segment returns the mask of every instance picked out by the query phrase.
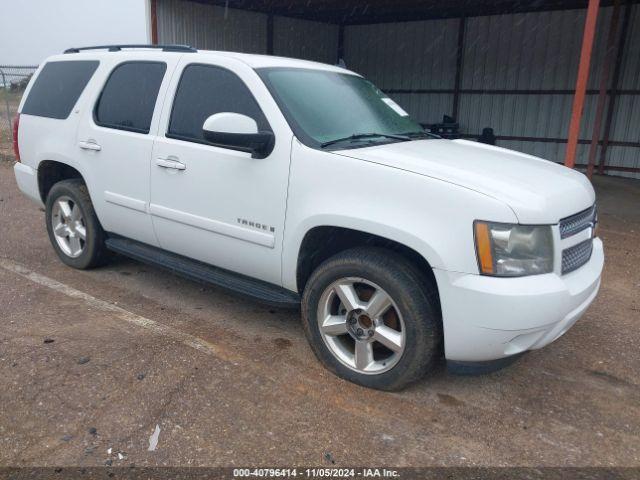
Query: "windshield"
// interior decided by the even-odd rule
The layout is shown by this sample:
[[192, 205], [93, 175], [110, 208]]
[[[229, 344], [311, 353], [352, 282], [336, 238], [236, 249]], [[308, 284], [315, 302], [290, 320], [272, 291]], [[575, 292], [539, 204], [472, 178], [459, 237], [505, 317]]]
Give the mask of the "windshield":
[[409, 140], [409, 135], [424, 134], [423, 128], [408, 116], [406, 112], [370, 82], [361, 77], [351, 74], [327, 71], [290, 68], [269, 68], [258, 70], [259, 74], [273, 95], [298, 138], [307, 145], [318, 148], [354, 148], [368, 146], [374, 143], [384, 143]]

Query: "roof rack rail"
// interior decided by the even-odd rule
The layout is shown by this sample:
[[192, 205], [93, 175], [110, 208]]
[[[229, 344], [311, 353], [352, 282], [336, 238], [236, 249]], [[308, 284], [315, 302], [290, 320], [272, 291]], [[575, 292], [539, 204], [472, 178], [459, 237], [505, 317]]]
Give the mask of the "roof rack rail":
[[73, 48], [66, 49], [63, 53], [65, 54], [76, 53], [87, 50], [107, 50], [111, 52], [121, 51], [123, 49], [143, 48], [148, 49], [160, 49], [166, 52], [197, 52], [197, 49], [188, 45], [180, 45], [174, 44], [162, 45], [140, 44], [121, 44], [117, 45], [111, 45], [93, 46]]

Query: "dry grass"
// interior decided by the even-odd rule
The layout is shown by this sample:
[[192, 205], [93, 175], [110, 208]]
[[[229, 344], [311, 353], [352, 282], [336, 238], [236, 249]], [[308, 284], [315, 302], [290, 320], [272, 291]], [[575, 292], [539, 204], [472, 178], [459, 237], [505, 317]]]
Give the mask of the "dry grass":
[[13, 120], [17, 111], [21, 98], [23, 92], [10, 92], [4, 89], [0, 89], [0, 157], [10, 156], [13, 154], [12, 143], [12, 130]]

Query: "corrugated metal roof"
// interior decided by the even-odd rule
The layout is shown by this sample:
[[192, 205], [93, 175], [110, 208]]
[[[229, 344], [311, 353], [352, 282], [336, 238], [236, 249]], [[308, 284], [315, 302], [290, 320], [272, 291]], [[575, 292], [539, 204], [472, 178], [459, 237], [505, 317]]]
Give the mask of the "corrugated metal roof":
[[[195, 0], [200, 2], [278, 15], [302, 18], [310, 20], [349, 24], [367, 24], [381, 22], [411, 21], [416, 20], [478, 16], [536, 11], [562, 10], [586, 8], [588, 0], [537, 0], [533, 1], [511, 0], [340, 0], [305, 1], [294, 0]], [[613, 0], [601, 0], [601, 5], [611, 5]]]
[[202, 4], [177, 0], [157, 0], [158, 36], [160, 43], [171, 43], [190, 44], [199, 48], [215, 50], [226, 50], [250, 53], [266, 53], [266, 18], [265, 14]]
[[[462, 89], [560, 89], [571, 90], [575, 87], [585, 16], [585, 10], [568, 10], [468, 18], [465, 38]], [[598, 88], [601, 61], [604, 55], [606, 31], [612, 8], [602, 8], [600, 12], [588, 88]]]
[[[515, 90], [574, 90], [585, 14], [584, 10], [567, 10], [467, 18], [461, 85], [462, 89]], [[344, 50], [347, 66], [369, 78], [385, 90], [454, 90], [459, 19], [436, 20], [345, 26]], [[497, 135], [527, 137], [566, 138], [573, 99], [572, 93], [527, 95], [512, 93], [464, 93], [460, 95], [459, 120], [463, 133], [479, 135], [483, 127], [492, 127]], [[158, 0], [158, 31], [160, 41], [168, 43], [189, 43], [202, 48], [262, 53], [266, 51], [267, 15], [178, 0]], [[337, 55], [338, 26], [275, 16], [274, 21], [274, 54], [334, 63]], [[453, 93], [391, 93], [405, 109], [422, 123], [440, 122], [443, 114], [452, 114]], [[640, 142], [640, 95], [619, 95], [615, 108], [611, 139], [615, 141]], [[640, 89], [640, 6], [634, 4], [621, 78], [621, 89]], [[601, 8], [588, 88], [597, 89], [604, 56], [607, 31], [612, 8]], [[501, 141], [501, 145], [557, 161], [564, 159], [564, 143], [521, 141]], [[640, 162], [640, 148], [613, 146], [608, 149], [608, 160], [612, 165], [638, 167]], [[587, 94], [580, 138], [591, 138], [597, 96]], [[588, 145], [579, 145], [577, 162], [585, 163]]]
[[274, 54], [278, 55], [317, 61], [326, 63], [335, 64], [337, 59], [338, 37], [338, 26], [336, 25], [278, 16], [274, 18]]
[[620, 84], [622, 89], [640, 89], [640, 5], [634, 5], [630, 19], [629, 30], [629, 34], [625, 47], [623, 68], [621, 72], [621, 80]]
[[458, 25], [458, 19], [439, 20], [389, 24], [380, 24], [356, 26], [350, 26], [345, 29], [345, 60], [349, 68], [367, 77], [383, 89], [432, 89], [453, 88], [455, 77]]

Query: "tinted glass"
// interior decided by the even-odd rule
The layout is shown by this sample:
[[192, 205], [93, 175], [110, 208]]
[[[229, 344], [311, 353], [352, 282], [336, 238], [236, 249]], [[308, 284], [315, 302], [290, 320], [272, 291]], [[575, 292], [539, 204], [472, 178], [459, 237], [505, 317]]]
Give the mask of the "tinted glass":
[[64, 119], [68, 117], [82, 92], [98, 66], [99, 61], [60, 61], [47, 63], [40, 72], [23, 106], [22, 113], [32, 115], [60, 119]]
[[228, 70], [214, 66], [196, 65], [190, 65], [185, 68], [176, 93], [167, 136], [188, 140], [203, 142], [202, 126], [207, 118], [215, 113], [229, 112], [242, 114], [254, 118], [260, 131], [271, 131], [269, 125], [259, 106], [247, 87], [238, 76]]
[[155, 62], [129, 62], [117, 66], [110, 75], [97, 103], [95, 110], [95, 119], [97, 124], [102, 126], [148, 134], [158, 94], [166, 69], [166, 64]]
[[[366, 79], [355, 75], [328, 71], [314, 70], [277, 68], [260, 70], [259, 73], [274, 96], [297, 135], [315, 145], [357, 134], [373, 133], [391, 135], [417, 133], [423, 132], [423, 128], [386, 95]], [[380, 141], [388, 141], [381, 137]]]

